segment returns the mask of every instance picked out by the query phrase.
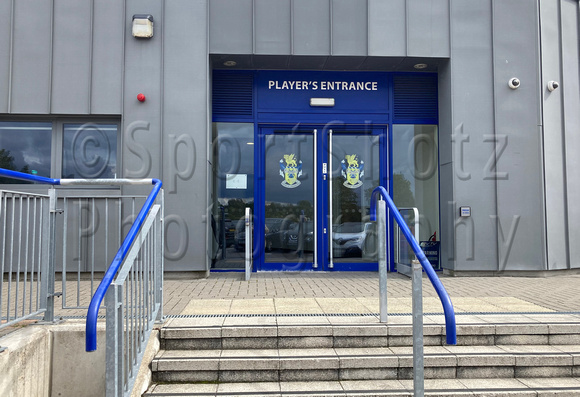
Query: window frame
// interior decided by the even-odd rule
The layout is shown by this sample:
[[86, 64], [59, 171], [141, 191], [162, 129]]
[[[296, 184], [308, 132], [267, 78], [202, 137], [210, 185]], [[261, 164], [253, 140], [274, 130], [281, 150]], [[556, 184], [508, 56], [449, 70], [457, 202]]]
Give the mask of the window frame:
[[[52, 123], [51, 141], [50, 178], [57, 179], [63, 179], [62, 174], [63, 170], [64, 138], [64, 128], [65, 124], [102, 124], [117, 125], [116, 175], [117, 178], [123, 178], [122, 153], [122, 121], [120, 117], [102, 116], [58, 116], [54, 117], [33, 115], [35, 116], [9, 116], [11, 117], [0, 116], [0, 122], [37, 122]], [[20, 183], [1, 186], [24, 186], [29, 187], [38, 185], [34, 185]], [[93, 190], [102, 188], [111, 189], [111, 185], [105, 186], [92, 186]], [[67, 187], [68, 190], [73, 187]]]

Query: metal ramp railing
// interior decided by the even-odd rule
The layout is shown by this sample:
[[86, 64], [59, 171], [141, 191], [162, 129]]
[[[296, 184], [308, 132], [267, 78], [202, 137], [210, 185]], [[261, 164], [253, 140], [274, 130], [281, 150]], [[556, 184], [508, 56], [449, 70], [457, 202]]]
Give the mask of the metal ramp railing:
[[[455, 312], [448, 294], [402, 216], [384, 187], [380, 186], [373, 190], [371, 195], [370, 212], [371, 221], [378, 221], [379, 255], [380, 310], [381, 322], [387, 322], [386, 282], [387, 284], [387, 254], [386, 239], [387, 215], [386, 206], [388, 205], [392, 215], [409, 243], [419, 262], [412, 265], [412, 308], [413, 330], [413, 369], [414, 391], [415, 397], [424, 397], [424, 363], [423, 340], [422, 274], [422, 269], [424, 270], [436, 291], [443, 305], [446, 327], [446, 339], [448, 344], [453, 345], [457, 344]], [[376, 200], [380, 196], [383, 200]]]
[[[78, 267], [77, 296], [72, 305], [68, 306], [66, 296], [68, 253], [66, 249], [69, 223], [79, 226], [70, 244], [91, 255], [80, 255], [74, 260], [92, 262], [89, 272], [90, 296], [96, 272], [94, 266], [96, 251], [95, 230], [85, 230], [80, 218], [90, 213], [95, 226], [96, 205], [93, 197], [81, 197], [91, 203], [87, 207], [79, 201], [79, 211], [67, 217], [67, 197], [59, 198], [56, 186], [95, 186], [154, 185], [135, 219], [135, 197], [129, 197], [129, 206], [123, 211], [122, 197], [104, 197], [104, 230], [122, 234], [123, 223], [121, 213], [126, 212], [132, 226], [103, 277], [88, 307], [86, 331], [87, 352], [96, 350], [96, 325], [101, 302], [105, 299], [106, 315], [106, 397], [130, 395], [141, 360], [155, 321], [162, 318], [163, 264], [163, 193], [161, 180], [155, 179], [53, 179], [0, 168], [0, 177], [50, 185], [48, 194], [38, 194], [38, 186], [33, 186], [32, 193], [0, 189], [0, 328], [31, 318], [41, 317], [47, 323], [53, 322], [55, 315], [55, 297], [63, 296], [63, 309], [83, 309], [84, 305], [79, 296], [81, 280]], [[55, 275], [57, 271], [62, 272], [63, 292], [55, 292]], [[117, 225], [109, 230], [108, 218], [117, 213]], [[62, 269], [56, 269], [57, 256], [62, 256]], [[110, 210], [108, 200], [115, 201], [112, 207], [118, 207], [118, 212]], [[57, 224], [62, 234], [57, 236]], [[101, 245], [101, 251], [108, 249]]]

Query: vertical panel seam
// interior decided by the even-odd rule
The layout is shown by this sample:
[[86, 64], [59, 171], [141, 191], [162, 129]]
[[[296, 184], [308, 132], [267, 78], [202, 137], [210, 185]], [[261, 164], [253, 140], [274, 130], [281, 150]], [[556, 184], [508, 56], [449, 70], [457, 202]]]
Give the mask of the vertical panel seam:
[[405, 57], [407, 57], [409, 53], [409, 31], [408, 33], [409, 27], [409, 0], [405, 0], [405, 14], [404, 18], [405, 22]]
[[89, 61], [88, 87], [87, 110], [87, 114], [92, 114], [92, 99], [93, 77], [93, 71], [92, 64], [93, 66], [94, 44], [94, 14], [95, 16], [94, 7], [94, 0], [91, 0], [90, 5], [90, 19], [89, 46], [90, 44], [89, 53]]
[[329, 34], [330, 56], [334, 56], [333, 39], [334, 34], [333, 29], [333, 1], [335, 0], [328, 0], [329, 4]]
[[160, 80], [161, 84], [160, 91], [160, 98], [161, 98], [159, 106], [160, 116], [159, 124], [160, 128], [159, 141], [160, 148], [159, 153], [159, 162], [158, 177], [163, 178], [164, 145], [164, 123], [165, 99], [164, 95], [165, 91], [164, 87], [165, 85], [165, 76], [164, 72], [165, 56], [164, 52], [165, 48], [164, 44], [165, 38], [165, 11], [166, 1], [163, 0], [161, 4], [161, 23], [160, 54]]
[[540, 168], [542, 174], [540, 178], [543, 190], [543, 204], [541, 209], [544, 221], [543, 233], [544, 255], [544, 270], [549, 270], [548, 251], [548, 237], [547, 206], [547, 195], [546, 190], [547, 186], [546, 181], [544, 131], [543, 96], [543, 79], [541, 37], [541, 21], [540, 0], [536, 0], [535, 4], [537, 17], [537, 28], [535, 37], [536, 43], [536, 49], [537, 69], [536, 76], [539, 87], [538, 86], [537, 101], [537, 113], [538, 111], [537, 122], [541, 130], [540, 136], [541, 154], [541, 160], [542, 164]]
[[[495, 21], [495, 13], [494, 0], [490, 0], [491, 10], [491, 43], [492, 83], [493, 113], [493, 120], [492, 120], [494, 128], [493, 134], [496, 138], [498, 134], [497, 125], [497, 112], [496, 69], [496, 51], [495, 40], [496, 36], [495, 31], [496, 26]], [[499, 195], [498, 178], [495, 178], [494, 182], [495, 188], [495, 212], [498, 220], [495, 225], [495, 231], [496, 265], [497, 271], [501, 270], [500, 267], [501, 259], [501, 255], [500, 251], [501, 247], [499, 240], [499, 233], [498, 229], [499, 221]], [[498, 160], [494, 148], [494, 163], [497, 171], [497, 162]]]
[[256, 14], [255, 16], [256, 10], [255, 0], [252, 0], [252, 54], [255, 55], [256, 53]]
[[544, 103], [543, 82], [544, 78], [542, 44], [542, 17], [540, 0], [536, 0], [538, 19], [538, 62], [539, 84], [538, 94], [539, 100], [539, 120], [538, 127], [540, 134], [540, 142], [541, 148], [540, 152], [541, 160], [541, 166], [543, 174], [540, 179], [542, 185], [543, 207], [544, 234], [545, 236], [545, 270], [549, 270], [550, 266], [549, 244], [548, 221], [548, 212], [547, 208], [548, 204], [546, 174], [545, 132], [544, 123]]
[[[295, 20], [294, 13], [294, 0], [290, 0], [290, 53], [292, 57], [294, 54], [294, 24]], [[290, 62], [290, 61], [291, 60], [287, 61]]]
[[55, 0], [51, 0], [51, 12], [50, 19], [51, 23], [50, 30], [50, 49], [48, 67], [49, 67], [48, 80], [49, 78], [48, 85], [48, 113], [52, 113], [52, 99], [53, 77], [53, 63], [54, 41], [54, 28]]
[[566, 87], [564, 83], [565, 81], [564, 70], [564, 48], [563, 44], [564, 36], [564, 31], [562, 13], [562, 2], [559, 2], [558, 13], [559, 47], [559, 52], [560, 60], [559, 65], [561, 94], [559, 93], [561, 100], [560, 116], [562, 121], [562, 148], [562, 160], [563, 182], [564, 188], [563, 192], [564, 196], [564, 212], [563, 217], [565, 224], [564, 231], [566, 251], [565, 253], [566, 259], [566, 266], [568, 269], [572, 269], [571, 255], [570, 238], [569, 233], [570, 229], [568, 191], [567, 158], [566, 144], [567, 128], [565, 115], [566, 103], [564, 94]]
[[13, 67], [14, 59], [13, 61], [14, 34], [14, 30], [15, 10], [14, 12], [15, 4], [15, 0], [12, 0], [11, 4], [10, 25], [9, 52], [9, 67], [7, 101], [7, 112], [11, 113], [12, 90], [13, 74]]

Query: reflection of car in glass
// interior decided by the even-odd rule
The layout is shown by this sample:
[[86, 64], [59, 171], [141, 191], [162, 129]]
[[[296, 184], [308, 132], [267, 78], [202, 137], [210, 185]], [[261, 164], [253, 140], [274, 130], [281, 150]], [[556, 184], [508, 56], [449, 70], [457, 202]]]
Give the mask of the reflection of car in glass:
[[[270, 251], [274, 249], [280, 249], [285, 250], [290, 248], [287, 245], [287, 240], [289, 231], [293, 230], [293, 229], [297, 223], [289, 219], [277, 218], [266, 218], [266, 226], [267, 226], [265, 242], [266, 246], [266, 251]], [[272, 226], [268, 226], [269, 223]]]
[[[223, 226], [225, 230], [225, 235], [226, 247], [228, 247], [234, 244], [235, 232], [235, 227], [234, 222], [233, 222], [229, 219], [225, 219], [224, 222]], [[219, 240], [220, 246], [222, 245], [223, 241], [223, 235], [221, 232], [219, 235]]]
[[[284, 239], [286, 248], [292, 250], [299, 250], [300, 234], [300, 223], [294, 223], [290, 229], [285, 233]], [[313, 221], [308, 221], [303, 223], [303, 245], [302, 249], [305, 251], [314, 251]]]
[[338, 225], [333, 231], [333, 255], [336, 257], [366, 257], [374, 255], [376, 248], [376, 227], [374, 223], [370, 222], [365, 223], [357, 222], [348, 222]]

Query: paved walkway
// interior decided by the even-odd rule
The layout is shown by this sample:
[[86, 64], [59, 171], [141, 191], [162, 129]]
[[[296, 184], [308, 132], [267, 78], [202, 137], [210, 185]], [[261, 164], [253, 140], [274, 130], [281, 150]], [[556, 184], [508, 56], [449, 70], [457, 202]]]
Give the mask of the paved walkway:
[[[270, 314], [331, 314], [335, 313], [366, 314], [379, 312], [379, 297], [378, 274], [369, 272], [313, 273], [270, 272], [252, 274], [250, 281], [243, 281], [243, 273], [212, 273], [208, 279], [186, 280], [166, 279], [164, 286], [165, 314], [170, 316], [181, 315]], [[439, 275], [451, 298], [457, 313], [547, 313], [580, 312], [580, 275], [566, 275], [547, 277], [452, 277]], [[401, 275], [388, 273], [388, 313], [411, 313], [411, 280]], [[441, 313], [442, 308], [435, 291], [425, 276], [423, 282], [424, 312]]]

